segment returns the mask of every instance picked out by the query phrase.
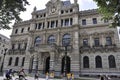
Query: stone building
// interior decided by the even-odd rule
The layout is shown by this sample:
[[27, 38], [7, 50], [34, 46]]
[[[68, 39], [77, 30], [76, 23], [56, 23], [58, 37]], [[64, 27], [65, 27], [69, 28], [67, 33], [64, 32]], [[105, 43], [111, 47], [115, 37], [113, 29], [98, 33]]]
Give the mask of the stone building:
[[8, 51], [10, 46], [10, 39], [5, 36], [1, 34], [0, 35], [0, 72], [2, 68], [1, 68], [3, 64], [4, 60], [4, 57]]
[[79, 11], [79, 5], [76, 0], [72, 3], [68, 0], [64, 1], [56, 0], [51, 0], [46, 4], [46, 8], [42, 10], [37, 10], [36, 6], [32, 13], [32, 19], [25, 21], [16, 23], [13, 27], [13, 29], [11, 37], [11, 46], [8, 54], [5, 59], [5, 63], [4, 68], [5, 70], [11, 68], [17, 70], [23, 68], [29, 72], [30, 73], [38, 70], [40, 73], [44, 74], [47, 72], [54, 72], [56, 76], [64, 73], [68, 73], [70, 72], [75, 74], [75, 76], [84, 75], [97, 75], [104, 74], [115, 75], [119, 75], [120, 71], [120, 56], [119, 47], [120, 47], [118, 35], [117, 30], [116, 28], [109, 28], [109, 24], [110, 22], [106, 20], [100, 20], [102, 19], [102, 15], [98, 13], [96, 9], [91, 10]]

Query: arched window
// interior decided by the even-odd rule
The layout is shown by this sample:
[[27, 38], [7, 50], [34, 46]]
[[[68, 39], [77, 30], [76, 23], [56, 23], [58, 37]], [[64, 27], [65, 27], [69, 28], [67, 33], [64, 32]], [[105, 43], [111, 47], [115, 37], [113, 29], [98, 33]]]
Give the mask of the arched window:
[[62, 45], [65, 46], [70, 45], [71, 39], [71, 38], [70, 34], [65, 34], [62, 39]]
[[96, 68], [102, 68], [102, 60], [100, 56], [96, 56], [95, 60], [96, 62]]
[[24, 56], [22, 60], [22, 65], [20, 66], [24, 66], [25, 58]]
[[108, 58], [109, 64], [109, 68], [116, 68], [116, 66], [115, 57], [112, 55], [111, 54]]
[[10, 57], [9, 60], [8, 66], [11, 66], [12, 64], [12, 57]]
[[35, 38], [35, 46], [38, 46], [41, 42], [42, 41], [41, 36], [40, 38], [39, 36]]
[[55, 43], [55, 36], [52, 35], [48, 37], [48, 44], [52, 44]]
[[19, 61], [19, 57], [18, 56], [15, 60], [15, 66], [18, 66]]
[[88, 56], [85, 56], [83, 59], [83, 68], [89, 68], [89, 60]]

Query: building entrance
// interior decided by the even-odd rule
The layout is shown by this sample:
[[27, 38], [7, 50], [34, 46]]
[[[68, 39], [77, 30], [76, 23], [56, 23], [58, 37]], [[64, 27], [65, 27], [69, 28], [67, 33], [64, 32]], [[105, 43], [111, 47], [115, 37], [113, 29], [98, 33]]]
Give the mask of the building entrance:
[[45, 69], [45, 73], [49, 72], [47, 73], [49, 73], [50, 63], [50, 57], [47, 57], [46, 60]]
[[[65, 71], [65, 69], [67, 73], [70, 73], [70, 57], [67, 56], [66, 59], [66, 65], [65, 62], [65, 55], [62, 59], [62, 63], [61, 70], [62, 75]], [[66, 66], [66, 67], [65, 68], [65, 66]]]

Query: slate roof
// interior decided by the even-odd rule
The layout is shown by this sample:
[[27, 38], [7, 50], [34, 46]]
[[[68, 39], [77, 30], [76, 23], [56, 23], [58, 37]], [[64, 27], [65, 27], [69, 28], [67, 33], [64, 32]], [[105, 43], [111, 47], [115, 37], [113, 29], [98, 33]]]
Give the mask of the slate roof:
[[63, 5], [66, 6], [70, 6], [71, 4], [72, 3], [68, 0], [69, 1], [63, 1]]

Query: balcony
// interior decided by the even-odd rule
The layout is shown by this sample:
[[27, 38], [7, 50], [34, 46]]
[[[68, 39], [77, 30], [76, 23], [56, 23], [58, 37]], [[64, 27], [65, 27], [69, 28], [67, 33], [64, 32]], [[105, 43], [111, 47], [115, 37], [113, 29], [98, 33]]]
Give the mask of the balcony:
[[25, 49], [10, 49], [8, 52], [9, 55], [13, 55], [11, 54], [16, 55], [20, 55], [25, 54]]
[[105, 45], [105, 51], [116, 51], [117, 49], [117, 48], [116, 44], [112, 44], [110, 45]]
[[83, 52], [81, 53], [86, 52], [88, 51], [89, 53], [91, 51], [91, 47], [89, 46], [81, 46], [80, 48], [80, 52]]
[[113, 45], [104, 45], [106, 46], [100, 45], [93, 45], [92, 47], [88, 46], [82, 46], [80, 47], [80, 51], [81, 53], [86, 52], [90, 52], [88, 53], [93, 52], [91, 53], [95, 52], [94, 53], [99, 51], [99, 52], [103, 53], [104, 52], [111, 51], [115, 51], [113, 52], [117, 51], [117, 47], [116, 44], [111, 44]]
[[95, 52], [98, 51], [103, 52], [104, 50], [104, 49], [103, 45], [93, 45], [92, 49], [94, 53]]
[[55, 50], [57, 48], [55, 46], [57, 45], [51, 44], [38, 44], [40, 45], [36, 45], [34, 46], [29, 48], [29, 50], [31, 53], [35, 51], [47, 52], [48, 51]]

